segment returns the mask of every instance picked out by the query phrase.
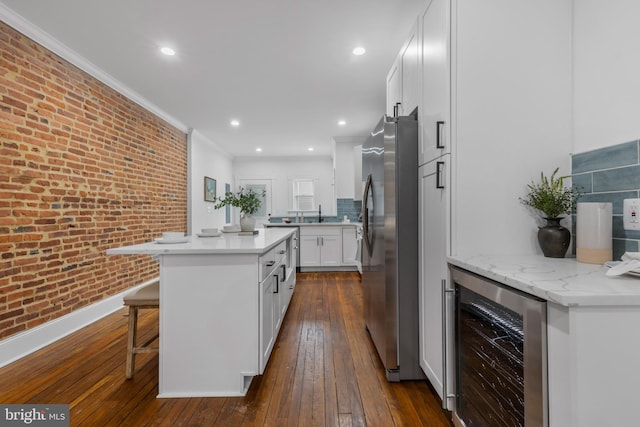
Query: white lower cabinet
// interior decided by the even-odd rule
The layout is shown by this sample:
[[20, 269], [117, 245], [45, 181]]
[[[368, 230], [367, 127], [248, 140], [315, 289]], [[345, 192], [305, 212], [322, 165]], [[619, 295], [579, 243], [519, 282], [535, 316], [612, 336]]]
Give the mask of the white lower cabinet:
[[296, 277], [295, 258], [292, 239], [288, 239], [260, 257], [260, 276], [262, 280], [259, 285], [260, 293], [260, 313], [259, 317], [260, 325], [260, 358], [259, 362], [261, 375], [263, 373], [277, 337], [294, 290]]
[[275, 281], [273, 276], [269, 276], [260, 283], [260, 368], [260, 373], [263, 372], [272, 350], [275, 341], [276, 317], [274, 286]]
[[357, 251], [356, 228], [354, 227], [342, 228], [342, 265], [357, 265], [357, 259], [356, 261]]
[[300, 266], [303, 267], [337, 267], [342, 265], [342, 242], [341, 227], [321, 226], [314, 227], [309, 225], [308, 227], [301, 227], [300, 234]]
[[420, 365], [434, 388], [442, 399], [445, 394], [445, 354], [447, 340], [443, 334], [445, 327], [445, 312], [444, 307], [447, 303], [445, 289], [446, 280], [448, 276], [447, 263], [447, 231], [449, 227], [447, 217], [449, 210], [449, 193], [446, 185], [449, 155], [446, 155], [419, 167], [419, 232], [421, 237], [419, 245], [419, 317]]

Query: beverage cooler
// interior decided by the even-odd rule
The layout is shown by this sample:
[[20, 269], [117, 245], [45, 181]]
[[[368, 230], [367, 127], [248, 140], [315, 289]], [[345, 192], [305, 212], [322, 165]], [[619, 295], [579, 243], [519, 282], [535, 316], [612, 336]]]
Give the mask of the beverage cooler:
[[461, 427], [484, 426], [524, 426], [529, 427], [548, 426], [546, 319], [546, 302], [483, 277], [456, 267], [451, 267], [451, 276], [455, 286], [455, 369], [456, 401], [453, 415], [454, 425]]

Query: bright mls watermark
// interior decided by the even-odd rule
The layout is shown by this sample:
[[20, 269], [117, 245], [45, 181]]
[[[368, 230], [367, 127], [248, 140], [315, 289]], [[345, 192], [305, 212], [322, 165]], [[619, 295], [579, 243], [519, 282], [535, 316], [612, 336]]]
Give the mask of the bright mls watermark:
[[0, 404], [0, 426], [20, 426], [24, 425], [35, 426], [70, 427], [69, 408], [69, 404]]

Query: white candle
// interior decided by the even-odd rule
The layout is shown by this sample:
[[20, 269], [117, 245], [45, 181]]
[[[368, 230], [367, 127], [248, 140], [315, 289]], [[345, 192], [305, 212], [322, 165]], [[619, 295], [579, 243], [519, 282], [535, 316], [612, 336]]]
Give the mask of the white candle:
[[604, 262], [612, 260], [612, 203], [578, 203], [577, 208], [576, 231], [576, 259], [580, 262], [594, 264], [603, 264]]

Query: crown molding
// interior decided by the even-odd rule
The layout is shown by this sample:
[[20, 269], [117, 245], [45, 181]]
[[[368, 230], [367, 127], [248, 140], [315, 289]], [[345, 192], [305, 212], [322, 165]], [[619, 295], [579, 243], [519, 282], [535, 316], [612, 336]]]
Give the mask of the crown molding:
[[154, 114], [186, 134], [190, 128], [164, 111], [121, 82], [110, 75], [38, 27], [34, 24], [0, 2], [0, 20], [62, 58], [74, 65], [103, 83]]

